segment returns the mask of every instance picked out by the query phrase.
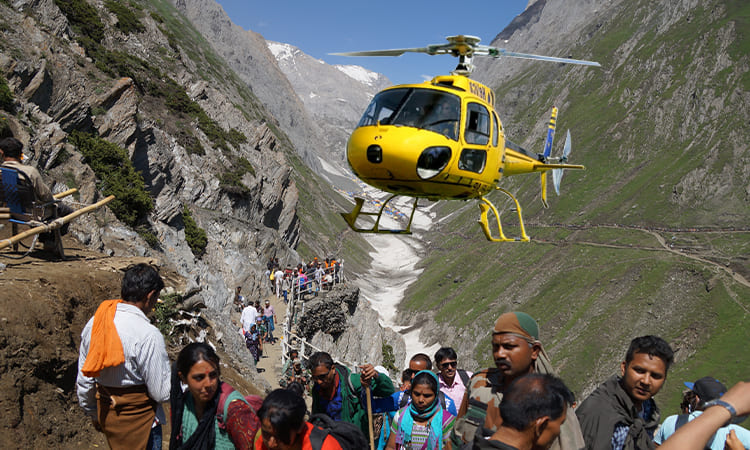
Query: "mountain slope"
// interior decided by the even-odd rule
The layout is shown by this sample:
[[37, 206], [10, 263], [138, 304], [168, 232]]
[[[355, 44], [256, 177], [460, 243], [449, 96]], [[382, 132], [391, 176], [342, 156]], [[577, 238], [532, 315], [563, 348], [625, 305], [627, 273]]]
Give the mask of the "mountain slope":
[[[266, 261], [274, 255], [286, 264], [300, 261], [295, 248], [305, 235], [300, 224], [312, 213], [297, 214], [301, 188], [310, 208], [327, 201], [324, 191], [297, 184], [299, 158], [291, 141], [255, 94], [172, 4], [161, 0], [127, 2], [27, 1], [0, 1], [0, 91], [0, 136], [15, 135], [25, 144], [26, 162], [38, 168], [55, 192], [74, 187], [81, 193], [74, 200], [89, 204], [115, 190], [118, 202], [74, 220], [68, 237], [101, 254], [94, 258], [118, 258], [141, 257], [182, 278], [177, 296], [206, 306], [205, 317], [215, 323], [213, 343], [231, 355], [226, 361], [262, 390], [264, 386], [230, 316], [233, 287], [242, 285], [248, 297], [264, 295], [269, 287], [263, 275]], [[60, 320], [48, 321], [21, 313], [7, 316], [0, 333], [0, 341], [6, 343], [0, 351], [4, 366], [2, 405], [12, 412], [2, 423], [5, 446], [78, 448], [91, 432], [76, 405], [75, 372], [79, 332], [99, 301], [109, 298], [115, 273], [108, 277], [106, 290], [97, 285], [99, 281], [75, 275], [86, 270], [86, 257], [71, 251], [77, 270], [65, 278], [66, 262], [57, 262], [60, 272], [53, 278], [5, 276], [29, 262], [4, 261], [0, 268], [0, 303], [4, 311], [18, 312], [19, 292], [34, 296], [33, 308], [60, 312]], [[31, 358], [18, 348], [28, 346], [14, 335], [15, 329], [29, 330]], [[305, 183], [321, 182], [312, 170], [305, 169]], [[37, 286], [50, 293], [50, 297], [37, 297]], [[23, 292], [23, 282], [36, 285]], [[75, 297], [87, 295], [85, 304]]]
[[[730, 383], [745, 377], [746, 363], [742, 357], [750, 333], [742, 323], [750, 310], [750, 231], [747, 227], [750, 217], [748, 102], [750, 98], [747, 22], [750, 10], [744, 3], [732, 1], [703, 2], [593, 1], [575, 3], [539, 0], [497, 37], [493, 45], [518, 51], [595, 60], [603, 64], [602, 70], [506, 59], [478, 61], [475, 77], [493, 87], [507, 136], [531, 149], [541, 149], [551, 105], [559, 106], [558, 133], [571, 129], [573, 146], [571, 162], [586, 164], [586, 172], [566, 171], [561, 197], [552, 197], [548, 211], [540, 207], [538, 177], [528, 176], [501, 180], [502, 185], [519, 196], [532, 240], [531, 244], [487, 244], [475, 223], [479, 209], [471, 203], [443, 203], [441, 216], [454, 213], [436, 225], [428, 237], [433, 245], [419, 280], [409, 290], [403, 309], [418, 312], [415, 322], [435, 317], [422, 335], [423, 341], [453, 344], [478, 363], [489, 364], [489, 330], [494, 319], [505, 310], [524, 310], [540, 320], [543, 340], [565, 379], [581, 396], [615, 370], [631, 337], [650, 333], [662, 335], [679, 349], [672, 379], [687, 380], [710, 374]], [[489, 195], [503, 210], [507, 234], [517, 234], [510, 205], [501, 195]], [[682, 385], [669, 382], [661, 401], [676, 407]]]
[[389, 85], [389, 80], [382, 75], [371, 72], [359, 66], [331, 66], [306, 54], [295, 47], [288, 44], [269, 42], [269, 48], [275, 57], [281, 69], [310, 114], [325, 131], [326, 147], [338, 150], [331, 159], [345, 162], [345, 150], [348, 137], [375, 93]]
[[277, 121], [280, 128], [288, 135], [296, 150], [307, 164], [316, 169], [321, 169], [316, 156], [321, 150], [313, 144], [319, 141], [322, 131], [317, 123], [310, 118], [286, 77], [279, 69], [262, 36], [252, 31], [245, 30], [231, 22], [223, 8], [213, 0], [170, 0], [192, 23], [213, 48], [251, 89]]

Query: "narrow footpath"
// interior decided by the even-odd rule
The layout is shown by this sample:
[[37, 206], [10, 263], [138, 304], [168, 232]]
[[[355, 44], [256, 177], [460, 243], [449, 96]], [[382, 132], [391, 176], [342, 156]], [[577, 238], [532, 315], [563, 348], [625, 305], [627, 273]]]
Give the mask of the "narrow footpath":
[[262, 370], [260, 374], [270, 385], [274, 389], [279, 387], [278, 382], [282, 375], [281, 371], [282, 367], [281, 358], [281, 339], [283, 336], [281, 325], [283, 324], [286, 313], [286, 305], [281, 297], [277, 299], [275, 295], [270, 295], [261, 301], [262, 305], [265, 305], [265, 299], [269, 300], [275, 311], [278, 320], [275, 324], [274, 336], [276, 340], [274, 344], [263, 342], [263, 355], [258, 363], [257, 367]]

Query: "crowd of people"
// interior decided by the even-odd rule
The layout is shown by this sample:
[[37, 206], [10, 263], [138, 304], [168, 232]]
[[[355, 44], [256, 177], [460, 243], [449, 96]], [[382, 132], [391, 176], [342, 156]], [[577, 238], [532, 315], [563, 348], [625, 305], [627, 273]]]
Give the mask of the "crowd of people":
[[[155, 304], [164, 284], [156, 269], [143, 263], [127, 269], [122, 280], [122, 299], [103, 302], [82, 332], [77, 385], [79, 403], [92, 420], [93, 426], [104, 433], [111, 448], [162, 448], [161, 426], [167, 422], [161, 403], [170, 402], [170, 449], [238, 448], [243, 449], [358, 449], [373, 448], [394, 450], [491, 449], [653, 449], [658, 446], [664, 450], [749, 449], [750, 432], [735, 423], [750, 413], [750, 382], [740, 382], [731, 389], [709, 375], [687, 383], [680, 412], [663, 420], [654, 398], [664, 385], [675, 354], [667, 342], [658, 336], [641, 336], [631, 340], [617, 374], [606, 380], [579, 404], [563, 380], [556, 376], [540, 339], [537, 321], [521, 311], [501, 314], [490, 331], [494, 366], [472, 373], [459, 369], [458, 354], [451, 347], [443, 347], [432, 357], [419, 352], [411, 357], [398, 389], [384, 368], [365, 363], [354, 370], [335, 362], [331, 355], [320, 351], [308, 356], [305, 368], [298, 352], [291, 351], [281, 387], [264, 397], [244, 396], [221, 380], [221, 364], [215, 350], [206, 343], [191, 343], [181, 350], [174, 365], [170, 364], [162, 335], [145, 317]], [[313, 404], [308, 412], [303, 396], [309, 386]], [[257, 327], [255, 316], [246, 320]]]
[[336, 284], [342, 282], [343, 262], [329, 256], [322, 261], [315, 257], [311, 261], [298, 263], [295, 267], [288, 263], [283, 269], [277, 258], [271, 258], [266, 265], [265, 278], [268, 279], [271, 292], [275, 294], [277, 298], [283, 298], [285, 303], [289, 302], [290, 297], [305, 298], [310, 295], [317, 296], [323, 290], [329, 290]]

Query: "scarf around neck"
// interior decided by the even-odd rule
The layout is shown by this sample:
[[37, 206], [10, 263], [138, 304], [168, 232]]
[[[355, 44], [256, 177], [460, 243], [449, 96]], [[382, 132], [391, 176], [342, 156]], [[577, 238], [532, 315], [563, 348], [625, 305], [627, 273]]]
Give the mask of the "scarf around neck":
[[114, 319], [118, 304], [124, 300], [108, 300], [101, 303], [95, 312], [91, 332], [89, 343], [89, 349], [83, 366], [81, 372], [88, 377], [98, 377], [102, 368], [115, 367], [125, 362], [123, 346], [114, 323]]

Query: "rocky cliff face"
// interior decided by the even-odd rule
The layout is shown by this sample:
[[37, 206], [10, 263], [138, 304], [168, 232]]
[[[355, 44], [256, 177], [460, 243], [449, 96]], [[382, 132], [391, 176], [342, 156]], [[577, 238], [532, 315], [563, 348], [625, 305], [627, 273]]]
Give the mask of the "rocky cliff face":
[[[299, 317], [298, 328], [300, 333], [314, 346], [333, 355], [336, 359], [355, 365], [360, 364], [387, 365], [396, 363], [400, 367], [401, 362], [405, 360], [405, 348], [402, 338], [391, 329], [382, 327], [379, 323], [377, 312], [370, 307], [366, 300], [360, 298], [359, 289], [345, 285], [337, 285], [332, 290], [305, 302], [304, 313]], [[399, 375], [394, 371], [390, 374], [395, 378]], [[389, 364], [386, 358], [392, 358]]]
[[[0, 2], [2, 31], [0, 67], [14, 97], [13, 114], [2, 112], [2, 127], [24, 141], [27, 163], [40, 168], [56, 191], [77, 186], [83, 203], [95, 201], [104, 187], [88, 166], [89, 160], [68, 140], [74, 131], [96, 135], [125, 149], [132, 165], [142, 177], [155, 209], [138, 225], [140, 233], [105, 209], [74, 221], [71, 233], [91, 248], [116, 256], [150, 256], [187, 278], [186, 292], [200, 297], [230, 345], [242, 346], [227, 316], [234, 286], [243, 285], [249, 295], [260, 295], [266, 284], [261, 280], [265, 262], [271, 255], [290, 262], [298, 260], [294, 248], [299, 240], [299, 221], [296, 214], [298, 193], [286, 155], [292, 149], [286, 137], [273, 126], [274, 120], [246, 87], [210, 49], [189, 38], [198, 34], [168, 3], [153, 2], [131, 10], [141, 27], [124, 33], [118, 24], [124, 20], [100, 4], [72, 3], [92, 14], [88, 23], [102, 33], [101, 43], [91, 44], [75, 10], [63, 12], [53, 0]], [[208, 237], [204, 255], [196, 259], [187, 241], [184, 213], [186, 209]], [[156, 241], [148, 243], [143, 237], [150, 234]]]

